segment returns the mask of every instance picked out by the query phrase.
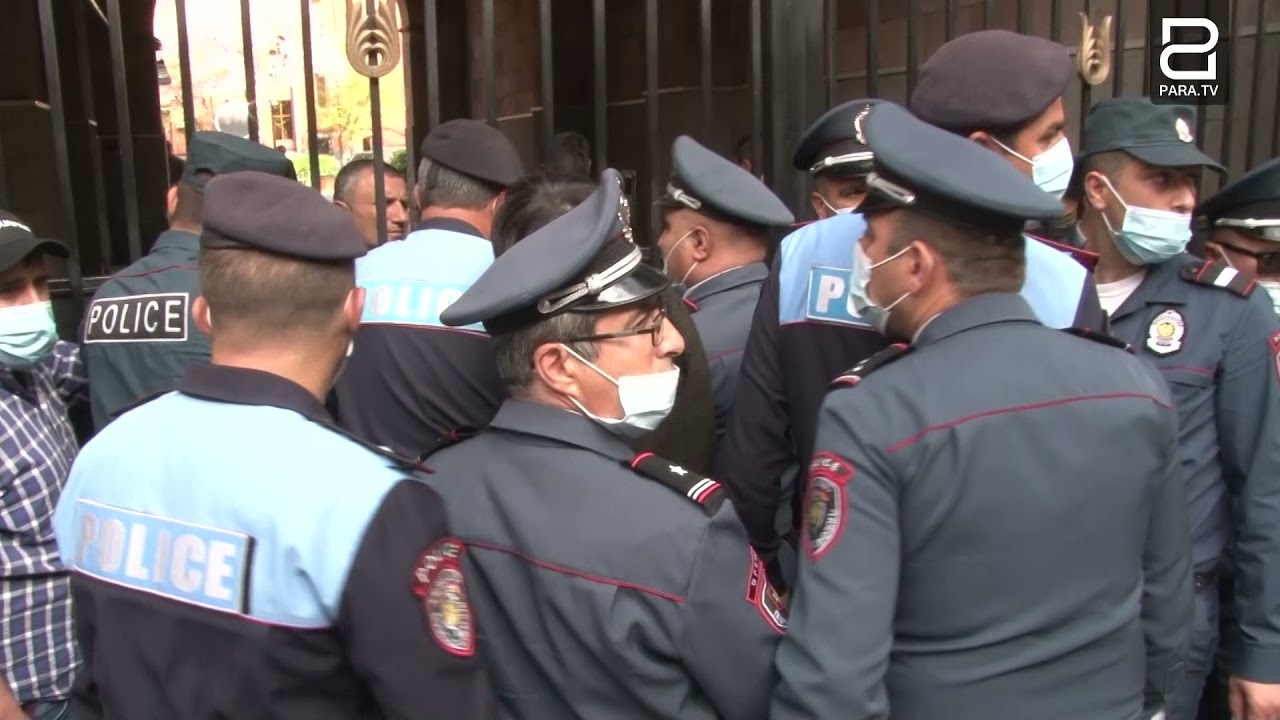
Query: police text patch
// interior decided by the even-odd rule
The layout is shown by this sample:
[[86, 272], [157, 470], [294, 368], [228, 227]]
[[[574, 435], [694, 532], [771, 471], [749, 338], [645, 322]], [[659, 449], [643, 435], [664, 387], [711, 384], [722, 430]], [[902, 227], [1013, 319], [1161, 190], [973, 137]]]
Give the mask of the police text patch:
[[473, 614], [466, 591], [462, 567], [463, 544], [454, 538], [445, 538], [431, 546], [421, 557], [413, 575], [411, 589], [423, 605], [430, 634], [439, 646], [453, 655], [468, 657], [474, 654], [475, 640]]
[[819, 453], [810, 464], [808, 486], [804, 500], [804, 530], [803, 541], [810, 557], [815, 560], [830, 550], [838, 539], [845, 521], [847, 500], [845, 490], [847, 483], [853, 476], [853, 468], [848, 462], [831, 453]]
[[848, 292], [849, 270], [822, 266], [813, 266], [810, 270], [805, 319], [864, 327], [870, 327], [869, 323], [849, 310]]
[[240, 614], [247, 612], [247, 591], [253, 540], [245, 534], [78, 499], [76, 505], [75, 569], [87, 575], [115, 584], [193, 605]]
[[[360, 283], [366, 290], [366, 298], [361, 322], [365, 324], [388, 324], [427, 327], [444, 327], [439, 315], [467, 291], [467, 285], [454, 283], [439, 283], [414, 280], [378, 280]], [[479, 323], [466, 327], [474, 329], [483, 329]]]
[[787, 602], [769, 582], [765, 566], [753, 549], [749, 548], [750, 556], [750, 564], [746, 594], [746, 601], [755, 606], [767, 623], [779, 633], [786, 633], [788, 618]]
[[97, 299], [92, 302], [85, 328], [84, 342], [89, 343], [181, 342], [188, 340], [190, 295], [186, 293], [160, 293]]

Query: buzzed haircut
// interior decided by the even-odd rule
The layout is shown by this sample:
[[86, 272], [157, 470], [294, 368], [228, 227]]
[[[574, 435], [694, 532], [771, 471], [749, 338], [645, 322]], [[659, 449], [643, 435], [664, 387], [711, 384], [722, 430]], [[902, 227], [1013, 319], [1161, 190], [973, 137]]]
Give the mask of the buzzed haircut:
[[[199, 226], [203, 223], [204, 197], [202, 191], [184, 183], [177, 184], [176, 202], [171, 222], [175, 224], [181, 224], [189, 226]], [[197, 171], [195, 174], [197, 178], [207, 180], [213, 177], [213, 173], [206, 171]]]
[[889, 244], [889, 254], [900, 251], [916, 239], [931, 247], [942, 257], [948, 277], [958, 292], [967, 297], [988, 293], [1000, 292], [1015, 293], [1022, 288], [1025, 276], [1025, 240], [1020, 230], [990, 232], [940, 220], [911, 210], [900, 211], [894, 237]]
[[299, 331], [325, 331], [340, 313], [355, 282], [354, 263], [308, 261], [254, 250], [202, 248], [197, 261], [202, 294], [209, 307], [216, 328], [228, 327], [263, 338], [291, 335]]
[[562, 132], [553, 136], [547, 145], [544, 161], [547, 175], [552, 178], [571, 179], [588, 179], [591, 175], [591, 154], [589, 141], [582, 134], [575, 132]]
[[446, 208], [457, 208], [471, 210], [481, 210], [502, 192], [502, 188], [433, 162], [428, 158], [423, 158], [418, 169], [416, 193], [420, 208], [426, 208], [432, 206]]
[[[352, 160], [341, 168], [335, 178], [333, 199], [342, 201], [348, 204], [352, 202], [352, 196], [356, 186], [365, 172], [372, 174], [375, 170], [375, 163], [372, 156], [361, 156]], [[394, 176], [403, 179], [403, 174], [391, 165], [383, 162], [384, 176]]]
[[516, 243], [583, 202], [596, 190], [595, 184], [580, 180], [533, 176], [529, 176], [508, 188], [506, 198], [494, 221], [492, 236], [495, 257], [504, 253]]

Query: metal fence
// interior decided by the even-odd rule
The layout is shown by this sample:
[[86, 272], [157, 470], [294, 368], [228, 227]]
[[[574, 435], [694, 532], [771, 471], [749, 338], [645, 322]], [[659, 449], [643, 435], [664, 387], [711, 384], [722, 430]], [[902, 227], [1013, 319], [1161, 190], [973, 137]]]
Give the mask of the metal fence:
[[[806, 179], [789, 168], [790, 149], [798, 132], [823, 109], [855, 96], [884, 96], [902, 103], [916, 84], [921, 64], [939, 43], [965, 30], [997, 26], [1046, 35], [1088, 55], [1088, 43], [1066, 41], [1064, 31], [1074, 32], [1079, 12], [1096, 28], [1103, 13], [1112, 17], [1113, 44], [1102, 36], [1102, 51], [1081, 74], [1093, 76], [1071, 90], [1072, 134], [1077, 141], [1079, 120], [1098, 97], [1148, 92], [1150, 85], [1148, 32], [1135, 36], [1133, 29], [1146, 26], [1145, 2], [1078, 0], [934, 0], [699, 0], [696, 6], [699, 44], [695, 55], [700, 68], [700, 118], [684, 131], [709, 136], [718, 121], [713, 83], [713, 28], [728, 12], [748, 14], [746, 37], [734, 38], [736, 62], [749, 64], [751, 159], [793, 208], [805, 205]], [[123, 234], [102, 232], [102, 267], [81, 267], [80, 251], [91, 238], [76, 237], [76, 222], [67, 222], [72, 253], [65, 278], [55, 282], [54, 292], [78, 309], [120, 259], [137, 260], [151, 239], [142, 237], [125, 41], [120, 0], [32, 0], [37, 4], [57, 179], [59, 211], [65, 218], [77, 217], [72, 175], [101, 169], [101, 162], [71, 153], [58, 42], [66, 42], [55, 26], [55, 2], [86, 2], [108, 28], [120, 165], [118, 177], [96, 178], [99, 205], [104, 183], [119, 183], [123, 205]], [[399, 0], [399, 27], [390, 0], [349, 0], [348, 56], [356, 70], [369, 78], [379, 229], [384, 227], [382, 106], [379, 83], [389, 61], [401, 62], [414, 80], [405, 118], [408, 183], [413, 183], [417, 143], [441, 119], [441, 35], [462, 29], [442, 26], [439, 0]], [[1280, 119], [1273, 97], [1280, 92], [1280, 71], [1272, 88], [1266, 69], [1276, 69], [1280, 42], [1267, 41], [1266, 0], [1231, 2], [1228, 58], [1234, 77], [1229, 106], [1198, 111], [1196, 142], [1237, 172], [1280, 151]], [[688, 0], [574, 0], [590, 17], [591, 55], [580, 60], [593, 66], [592, 109], [594, 159], [597, 169], [609, 165], [610, 133], [608, 71], [609, 14], [643, 3], [644, 147], [649, 169], [638, 182], [641, 204], [660, 195], [667, 147], [662, 134], [659, 35], [670, 12], [691, 12]], [[495, 16], [519, 2], [537, 3], [538, 53], [542, 140], [548, 140], [557, 129], [554, 3], [564, 0], [445, 0], [479, 3], [479, 53], [483, 70], [483, 116], [491, 123], [498, 123]], [[310, 0], [299, 0], [310, 180], [319, 187], [320, 169]], [[196, 128], [186, 0], [175, 0], [183, 118], [188, 137]], [[246, 103], [256, 109], [256, 86], [250, 0], [221, 0], [239, 11]], [[8, 185], [0, 147], [0, 207], [8, 204]], [[852, 58], [841, 49], [861, 43], [866, 46], [864, 58]], [[248, 137], [258, 140], [258, 119], [250, 112]], [[926, 47], [925, 35], [940, 22], [943, 28]], [[886, 57], [904, 54], [905, 64], [888, 65]], [[980, 25], [960, 22], [980, 14]], [[1134, 62], [1143, 66], [1140, 77], [1132, 71]], [[657, 228], [656, 208], [649, 229]], [[425, 106], [426, 118], [413, 117]]]

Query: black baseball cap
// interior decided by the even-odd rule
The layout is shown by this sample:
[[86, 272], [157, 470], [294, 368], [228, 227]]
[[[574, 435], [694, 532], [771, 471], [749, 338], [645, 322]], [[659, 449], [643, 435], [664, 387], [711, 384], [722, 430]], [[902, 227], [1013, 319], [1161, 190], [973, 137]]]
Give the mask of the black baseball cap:
[[11, 213], [0, 210], [0, 271], [9, 270], [37, 250], [65, 258], [70, 254], [68, 248], [60, 242], [50, 239], [37, 237], [26, 223]]

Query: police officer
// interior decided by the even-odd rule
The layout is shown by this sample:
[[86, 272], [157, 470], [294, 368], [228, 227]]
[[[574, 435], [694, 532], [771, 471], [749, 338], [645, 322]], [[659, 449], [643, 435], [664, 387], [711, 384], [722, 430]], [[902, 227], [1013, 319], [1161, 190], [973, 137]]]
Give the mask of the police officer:
[[236, 171], [253, 170], [297, 180], [292, 163], [277, 150], [222, 132], [202, 131], [193, 135], [181, 178], [168, 192], [170, 228], [158, 237], [150, 253], [106, 281], [93, 296], [82, 330], [94, 425], [99, 431], [118, 413], [145, 397], [171, 390], [189, 364], [209, 358], [209, 338], [192, 323], [191, 304], [201, 292], [195, 266], [204, 204], [203, 188], [212, 176]]
[[[839, 211], [824, 220], [806, 225], [783, 238], [761, 292], [740, 366], [737, 395], [724, 444], [718, 450], [717, 467], [756, 549], [769, 561], [775, 584], [786, 585], [781, 568], [774, 564], [783, 536], [800, 523], [799, 492], [793, 492], [797, 463], [811, 453], [816, 412], [830, 380], [851, 365], [885, 347], [886, 339], [870, 324], [849, 310], [846, 302], [848, 273], [854, 245], [866, 228], [860, 215]], [[879, 100], [861, 99], [842, 104], [820, 117], [798, 142], [792, 166], [813, 175], [815, 192], [837, 210], [853, 210], [872, 163], [860, 127], [865, 112]], [[785, 566], [790, 555], [783, 552], [782, 561]]]
[[[1066, 132], [1065, 93], [1075, 70], [1067, 48], [1051, 40], [1002, 30], [985, 30], [960, 36], [942, 45], [921, 68], [920, 79], [910, 99], [910, 110], [922, 120], [972, 140], [1007, 159], [1045, 191], [1061, 199], [1073, 175], [1074, 159]], [[1043, 323], [1053, 328], [1082, 327], [1104, 331], [1106, 323], [1092, 278], [1087, 270], [1095, 259], [1089, 253], [1039, 236], [1027, 235], [1026, 280], [1021, 292]]]
[[423, 220], [403, 241], [376, 248], [357, 263], [357, 281], [369, 295], [350, 361], [334, 387], [332, 406], [340, 424], [363, 438], [414, 458], [452, 433], [477, 429], [489, 423], [503, 394], [488, 339], [479, 325], [454, 330], [442, 326], [439, 316], [494, 260], [489, 238], [495, 216], [505, 196], [505, 189], [524, 175], [520, 157], [501, 131], [477, 120], [457, 119], [440, 124], [423, 140], [416, 192]]
[[769, 273], [765, 262], [770, 227], [787, 227], [795, 218], [778, 197], [749, 172], [682, 135], [672, 145], [673, 176], [659, 202], [664, 209], [662, 231], [657, 241], [671, 279], [684, 288], [683, 297], [692, 309], [694, 321], [708, 358], [716, 413], [717, 439], [722, 441], [735, 398], [739, 366], [762, 285]]
[[[1259, 292], [1254, 279], [1227, 265], [1186, 255], [1200, 173], [1223, 169], [1196, 147], [1192, 130], [1194, 114], [1190, 107], [1154, 105], [1146, 98], [1122, 97], [1099, 102], [1090, 111], [1084, 123], [1081, 232], [1100, 257], [1094, 274], [1115, 335], [1135, 346], [1167, 379], [1179, 414], [1181, 473], [1190, 500], [1196, 615], [1186, 679], [1168, 713], [1170, 720], [1191, 719], [1218, 642], [1219, 602], [1214, 588], [1226, 548], [1234, 539], [1236, 642], [1226, 646], [1235, 702], [1249, 706], [1251, 714], [1237, 711], [1237, 717], [1280, 717], [1280, 526], [1280, 376], [1280, 326], [1266, 292]], [[1233, 519], [1231, 498], [1240, 509]]]
[[482, 322], [494, 338], [498, 365], [510, 394], [487, 430], [431, 456], [431, 485], [441, 493], [463, 544], [478, 620], [491, 629], [479, 637], [499, 693], [518, 718], [766, 718], [774, 651], [786, 621], [782, 600], [769, 585], [730, 503], [723, 502], [718, 484], [649, 453], [633, 454], [626, 441], [660, 423], [671, 410], [679, 373], [672, 361], [684, 343], [665, 316], [658, 295], [669, 281], [644, 262], [627, 225], [620, 221], [620, 175], [607, 169], [592, 197], [510, 248], [441, 318], [452, 326]]
[[54, 517], [59, 550], [71, 569], [77, 628], [85, 662], [73, 691], [76, 717], [183, 718], [206, 717], [275, 718], [494, 717], [496, 706], [475, 650], [476, 629], [458, 540], [451, 537], [440, 497], [417, 479], [413, 468], [337, 432], [322, 402], [357, 325], [366, 295], [354, 283], [354, 260], [367, 249], [351, 218], [309, 187], [267, 174], [241, 171], [209, 181], [199, 261], [203, 295], [192, 305], [197, 324], [211, 337], [212, 361], [191, 366], [173, 391], [125, 413], [81, 451]]
[[1197, 206], [1194, 214], [1202, 227], [1210, 232], [1206, 245], [1208, 254], [1229, 266], [1258, 277], [1258, 283], [1268, 294], [1276, 311], [1280, 314], [1280, 157], [1263, 163]]
[[819, 414], [815, 453], [809, 466], [802, 556], [787, 635], [779, 649], [774, 718], [922, 719], [1039, 718], [1054, 720], [1132, 719], [1156, 714], [1185, 651], [1191, 604], [1186, 495], [1176, 468], [1176, 418], [1159, 375], [1110, 337], [1046, 329], [1018, 292], [1024, 269], [1023, 222], [1056, 217], [1060, 204], [988, 150], [928, 125], [887, 102], [872, 109], [866, 126], [876, 165], [862, 209], [870, 226], [854, 258], [849, 302], [900, 342], [837, 378]]

